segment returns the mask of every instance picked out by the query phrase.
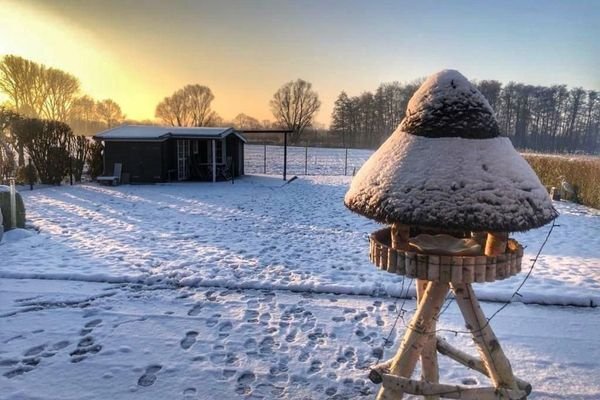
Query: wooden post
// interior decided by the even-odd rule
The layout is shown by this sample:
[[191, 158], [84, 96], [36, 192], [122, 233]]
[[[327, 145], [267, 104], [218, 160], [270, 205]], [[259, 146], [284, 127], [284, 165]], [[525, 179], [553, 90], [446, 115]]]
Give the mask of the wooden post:
[[481, 309], [475, 294], [470, 284], [453, 283], [452, 288], [455, 294], [455, 300], [459, 307], [466, 323], [466, 327], [470, 330], [483, 362], [495, 387], [499, 388], [518, 389], [510, 364], [503, 351], [498, 340]]
[[[409, 377], [411, 376], [417, 363], [428, 336], [432, 322], [438, 316], [445, 299], [447, 293], [449, 289], [448, 284], [437, 282], [430, 282], [426, 289], [422, 299], [405, 333], [401, 346], [393, 360], [390, 369], [390, 374], [398, 376]], [[402, 394], [391, 388], [387, 391], [384, 385], [380, 390], [377, 399], [380, 400], [397, 400], [402, 398]]]
[[267, 146], [268, 145], [264, 144], [263, 155], [263, 173], [266, 174], [266, 162], [267, 156], [266, 158], [267, 150]]
[[[436, 345], [437, 337], [435, 332], [436, 330], [436, 319], [434, 318], [431, 323], [429, 329], [429, 333], [424, 345], [421, 355], [421, 366], [422, 364], [421, 373], [422, 379], [431, 383], [439, 383], [439, 373], [437, 353], [437, 343]], [[417, 280], [417, 302], [420, 303], [423, 299], [424, 294], [429, 282], [425, 280]], [[425, 397], [426, 400], [435, 400], [439, 399], [439, 396], [430, 395]]]
[[211, 141], [212, 153], [212, 181], [215, 182], [216, 182], [216, 142], [214, 139]]
[[397, 223], [394, 223], [391, 228], [391, 242], [392, 248], [400, 250], [408, 250], [409, 246], [409, 242], [410, 226]]
[[508, 241], [508, 233], [504, 232], [488, 232], [485, 248], [485, 256], [497, 256], [505, 253]]

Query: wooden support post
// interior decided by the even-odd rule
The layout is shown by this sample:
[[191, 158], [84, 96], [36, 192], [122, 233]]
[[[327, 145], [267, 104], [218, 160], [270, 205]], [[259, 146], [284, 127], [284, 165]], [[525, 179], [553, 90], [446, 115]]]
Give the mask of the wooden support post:
[[410, 226], [401, 224], [394, 223], [391, 228], [391, 242], [392, 248], [399, 250], [408, 250], [409, 246], [409, 242]]
[[488, 232], [485, 248], [485, 256], [497, 256], [505, 253], [508, 241], [508, 233], [504, 232]]
[[[411, 376], [417, 363], [428, 336], [432, 322], [438, 316], [449, 289], [448, 284], [437, 282], [430, 282], [426, 289], [421, 302], [418, 305], [418, 307], [406, 330], [401, 346], [393, 360], [389, 370], [392, 375], [407, 377]], [[385, 385], [380, 389], [377, 400], [399, 400], [403, 395], [392, 388], [386, 390]]]
[[516, 400], [521, 399], [526, 396], [524, 391], [517, 389], [512, 389], [489, 387], [467, 387], [461, 386], [426, 382], [414, 380], [389, 374], [384, 374], [381, 378], [384, 386], [392, 391], [399, 393], [408, 393], [425, 397], [434, 396], [441, 396], [445, 398], [468, 400], [492, 400], [505, 399]]
[[[489, 373], [481, 360], [466, 353], [452, 346], [443, 338], [438, 336], [436, 341], [437, 349], [440, 353], [465, 366], [481, 373], [489, 377]], [[524, 391], [528, 395], [532, 392], [532, 387], [529, 383], [516, 377], [515, 380], [519, 389]], [[384, 368], [387, 364], [383, 363], [375, 367]]]
[[466, 323], [466, 327], [470, 330], [483, 362], [495, 387], [499, 388], [518, 389], [510, 364], [503, 351], [498, 340], [481, 309], [475, 294], [470, 284], [453, 283], [452, 288], [455, 294], [455, 300], [459, 307]]
[[212, 181], [215, 182], [216, 182], [216, 141], [213, 139], [211, 142], [212, 152], [211, 150], [212, 156]]
[[[429, 333], [424, 345], [421, 355], [421, 376], [423, 380], [433, 383], [439, 383], [439, 373], [437, 353], [436, 336], [436, 319], [434, 318], [431, 323], [429, 329]], [[423, 299], [424, 294], [429, 282], [425, 280], [417, 280], [417, 300], [419, 304]], [[427, 400], [435, 400], [439, 399], [439, 396], [429, 395], [424, 397]]]

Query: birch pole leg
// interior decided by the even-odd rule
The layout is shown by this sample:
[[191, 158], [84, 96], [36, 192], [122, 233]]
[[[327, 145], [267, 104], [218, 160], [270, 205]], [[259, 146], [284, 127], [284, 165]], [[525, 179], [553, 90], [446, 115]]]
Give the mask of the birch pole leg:
[[[390, 368], [390, 374], [410, 378], [418, 361], [428, 336], [432, 321], [436, 318], [439, 313], [447, 295], [449, 288], [447, 283], [431, 282], [427, 287], [415, 313], [406, 330], [400, 348], [392, 361]], [[387, 390], [383, 386], [379, 392], [377, 398], [379, 400], [397, 400], [402, 398], [403, 394], [395, 390]]]
[[[436, 328], [437, 314], [432, 321], [429, 330], [430, 334], [428, 334], [421, 355], [421, 367], [422, 365], [421, 375], [423, 380], [433, 383], [439, 383], [439, 373], [437, 353], [437, 343]], [[426, 289], [429, 282], [425, 280], [417, 280], [417, 299], [419, 303], [422, 301]], [[426, 400], [438, 400], [439, 396], [430, 395], [425, 397]]]
[[511, 366], [502, 349], [499, 342], [481, 309], [478, 301], [470, 284], [465, 284], [453, 283], [452, 288], [455, 294], [455, 299], [460, 309], [466, 323], [466, 327], [470, 330], [483, 362], [495, 387], [498, 388], [504, 388], [517, 390], [518, 388]]

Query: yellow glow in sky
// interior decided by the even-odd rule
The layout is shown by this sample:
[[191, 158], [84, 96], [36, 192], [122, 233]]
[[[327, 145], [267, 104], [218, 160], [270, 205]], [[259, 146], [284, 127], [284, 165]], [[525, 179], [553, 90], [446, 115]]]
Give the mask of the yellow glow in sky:
[[142, 80], [139, 74], [138, 65], [125, 59], [118, 59], [112, 51], [104, 46], [96, 39], [94, 34], [78, 27], [61, 17], [15, 3], [11, 2], [3, 5], [0, 15], [0, 55], [13, 54], [72, 73], [80, 80], [82, 92], [98, 99], [111, 98], [118, 102], [129, 118], [146, 119], [154, 117], [154, 107], [165, 94], [160, 87], [153, 87]]

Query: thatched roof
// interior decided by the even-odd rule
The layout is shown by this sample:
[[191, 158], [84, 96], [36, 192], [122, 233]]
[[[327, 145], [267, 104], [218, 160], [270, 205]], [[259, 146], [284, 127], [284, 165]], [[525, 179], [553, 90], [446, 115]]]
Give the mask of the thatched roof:
[[370, 158], [357, 173], [345, 198], [345, 205], [353, 211], [381, 222], [475, 231], [523, 231], [541, 226], [556, 218], [557, 214], [547, 192], [532, 169], [514, 148], [508, 138], [498, 136], [498, 128], [493, 111], [482, 94], [457, 71], [445, 70], [428, 78], [409, 102], [406, 117], [395, 132]]

